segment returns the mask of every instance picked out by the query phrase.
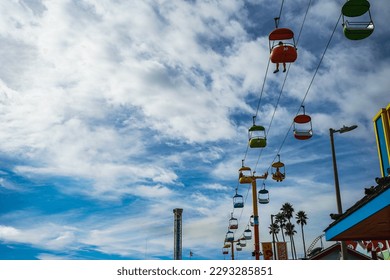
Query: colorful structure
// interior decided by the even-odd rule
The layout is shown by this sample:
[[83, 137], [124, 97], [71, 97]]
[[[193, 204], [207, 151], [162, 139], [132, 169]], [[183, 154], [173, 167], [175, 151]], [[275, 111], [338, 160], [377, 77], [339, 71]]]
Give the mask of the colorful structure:
[[378, 151], [381, 175], [384, 177], [390, 175], [388, 169], [390, 166], [390, 103], [386, 108], [382, 108], [373, 119]]
[[[382, 108], [373, 119], [377, 144], [381, 173], [382, 177], [375, 178], [376, 186], [372, 186], [364, 189], [365, 196], [344, 212], [331, 218], [336, 220], [325, 229], [326, 240], [331, 241], [364, 241], [372, 247], [378, 247], [374, 249], [369, 248], [372, 253], [372, 258], [377, 259], [377, 253], [388, 250], [388, 246], [390, 238], [390, 166], [389, 162], [390, 156], [390, 103], [386, 108]], [[381, 242], [382, 247], [374, 245]]]

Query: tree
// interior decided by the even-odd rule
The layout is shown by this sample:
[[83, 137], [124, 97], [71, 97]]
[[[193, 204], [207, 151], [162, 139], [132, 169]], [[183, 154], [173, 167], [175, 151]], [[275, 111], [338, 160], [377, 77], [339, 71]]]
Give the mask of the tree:
[[275, 222], [272, 224], [270, 224], [269, 229], [270, 229], [269, 233], [272, 235], [276, 236], [276, 241], [279, 242], [277, 234], [278, 234], [280, 230], [279, 225]]
[[307, 218], [308, 220], [306, 213], [303, 211], [298, 211], [296, 215], [296, 220], [298, 225], [301, 225], [302, 238], [303, 242], [304, 256], [305, 260], [307, 258], [306, 251], [305, 240], [304, 236], [304, 232], [303, 228], [307, 223]]
[[[287, 202], [282, 205], [281, 209], [280, 209], [288, 221], [289, 225], [290, 223], [292, 227], [293, 226], [291, 223], [291, 219], [293, 216], [294, 210], [293, 205]], [[293, 238], [294, 232], [290, 232], [290, 235], [288, 235], [290, 238], [292, 253], [293, 260], [294, 259], [296, 259], [296, 256], [295, 245], [293, 241]], [[286, 229], [286, 235], [287, 233], [287, 228]], [[286, 226], [287, 227], [287, 223]]]
[[275, 215], [275, 223], [279, 225], [280, 232], [282, 233], [283, 242], [285, 242], [285, 238], [284, 233], [285, 225], [287, 221], [287, 220], [283, 213], [281, 212], [279, 212], [279, 213]]
[[291, 254], [293, 259], [296, 259], [296, 253], [294, 239], [293, 237], [295, 233], [297, 233], [295, 229], [295, 225], [289, 222], [286, 225], [286, 229], [285, 231], [286, 235], [290, 237], [291, 250], [292, 254]]

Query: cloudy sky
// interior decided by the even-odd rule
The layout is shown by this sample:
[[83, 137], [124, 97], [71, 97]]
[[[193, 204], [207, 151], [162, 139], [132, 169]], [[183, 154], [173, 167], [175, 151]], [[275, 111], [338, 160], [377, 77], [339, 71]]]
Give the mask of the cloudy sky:
[[[189, 259], [189, 251], [193, 252], [193, 259], [215, 260], [224, 258], [221, 251], [231, 213], [240, 221], [234, 236], [240, 236], [247, 227], [252, 210], [251, 192], [247, 185], [238, 185], [238, 173], [242, 160], [258, 174], [268, 171], [277, 154], [286, 166], [286, 180], [277, 183], [270, 178], [262, 182], [270, 192], [270, 204], [259, 206], [260, 241], [271, 241], [268, 228], [271, 214], [276, 214], [285, 202], [291, 203], [296, 211], [305, 211], [309, 219], [305, 229], [306, 247], [332, 222], [328, 214], [337, 212], [329, 135], [329, 129], [356, 124], [359, 128], [346, 134], [334, 134], [343, 206], [346, 210], [364, 195], [364, 188], [373, 185], [380, 172], [372, 121], [379, 109], [389, 104], [390, 51], [388, 21], [390, 10], [389, 3], [372, 2], [371, 12], [376, 29], [366, 40], [350, 41], [343, 36], [340, 15], [343, 0], [315, 1], [306, 0], [284, 1], [279, 26], [293, 29], [298, 45], [298, 60], [288, 66], [289, 72], [273, 74], [274, 65], [269, 63], [269, 33], [275, 28], [274, 19], [280, 13], [282, 0], [198, 0], [193, 1], [143, 0], [130, 1], [120, 0], [5, 0], [0, 2], [0, 230], [0, 259], [173, 259], [173, 208], [183, 208], [183, 259]], [[307, 114], [311, 115], [314, 134], [312, 139], [303, 142], [293, 138], [291, 124], [303, 101]], [[266, 127], [268, 144], [264, 149], [248, 149], [248, 130], [255, 114], [257, 124]], [[246, 199], [244, 209], [233, 209], [232, 200], [236, 188]], [[298, 226], [295, 238], [298, 255], [303, 256], [301, 233]], [[252, 243], [235, 257], [251, 260]]]

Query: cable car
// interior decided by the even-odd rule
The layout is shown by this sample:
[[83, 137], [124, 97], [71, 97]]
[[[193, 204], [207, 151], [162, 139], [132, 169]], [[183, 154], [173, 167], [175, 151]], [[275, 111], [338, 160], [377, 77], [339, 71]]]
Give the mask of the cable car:
[[[344, 35], [351, 40], [360, 40], [365, 38], [369, 36], [373, 33], [374, 29], [374, 23], [373, 23], [370, 11], [370, 3], [366, 0], [349, 0], [343, 5], [342, 10], [343, 23], [342, 23]], [[355, 22], [355, 20], [352, 21], [345, 19], [345, 17], [358, 18]]]
[[252, 236], [252, 232], [249, 228], [249, 225], [248, 228], [244, 231], [243, 235], [246, 240], [251, 240]]
[[244, 237], [243, 236], [240, 240], [240, 246], [242, 247], [246, 247], [246, 238]]
[[[297, 51], [294, 37], [294, 33], [291, 29], [285, 28], [277, 28], [272, 31], [269, 35], [270, 59], [272, 63], [290, 63], [294, 62], [297, 58]], [[286, 42], [284, 41], [289, 40]], [[278, 41], [278, 43], [275, 42]]]
[[295, 116], [293, 125], [294, 125], [293, 131], [294, 133], [294, 137], [299, 140], [306, 140], [311, 138], [313, 134], [312, 129], [312, 125], [311, 118], [310, 116], [305, 114], [305, 108], [302, 104], [303, 112], [303, 114], [298, 114], [300, 115]]
[[250, 224], [253, 228], [254, 224], [254, 217], [255, 216], [251, 215], [250, 220]]
[[238, 242], [236, 246], [236, 250], [238, 251], [242, 251], [242, 248], [240, 242]]
[[274, 162], [272, 165], [272, 179], [273, 179], [278, 182], [280, 182], [284, 180], [285, 178], [285, 165], [280, 160], [280, 155], [278, 155], [279, 160], [277, 161], [279, 162]]
[[249, 144], [250, 148], [264, 148], [266, 145], [266, 138], [265, 129], [263, 126], [257, 125], [255, 124], [255, 120], [256, 116], [254, 116], [253, 119], [253, 123], [252, 127], [249, 128], [248, 132]]
[[252, 183], [252, 173], [250, 168], [242, 165], [242, 166], [239, 170], [239, 180], [240, 184], [248, 184]]
[[223, 248], [230, 248], [231, 246], [231, 242], [225, 241], [224, 244]]
[[224, 239], [228, 242], [230, 242], [234, 241], [234, 233], [232, 231], [228, 230], [226, 234], [226, 238]]
[[258, 196], [258, 202], [261, 204], [268, 204], [269, 202], [269, 191], [265, 189], [265, 185], [263, 182], [263, 187], [260, 191], [259, 189]]
[[243, 208], [244, 206], [244, 200], [243, 196], [238, 194], [237, 191], [237, 187], [236, 189], [236, 193], [233, 198], [233, 204], [234, 208]]
[[227, 248], [223, 248], [222, 251], [223, 254], [225, 255], [229, 253], [229, 249]]
[[229, 229], [238, 229], [238, 221], [237, 219], [233, 217], [233, 213], [231, 213], [231, 217], [229, 221]]

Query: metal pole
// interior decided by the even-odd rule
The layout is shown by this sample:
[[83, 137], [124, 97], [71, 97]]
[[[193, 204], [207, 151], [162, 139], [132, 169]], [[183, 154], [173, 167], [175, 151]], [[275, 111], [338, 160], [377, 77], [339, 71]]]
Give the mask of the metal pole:
[[[339, 214], [341, 215], [343, 213], [342, 208], [340, 191], [339, 184], [338, 172], [337, 167], [335, 151], [334, 142], [334, 138], [333, 136], [334, 132], [338, 132], [336, 131], [331, 128], [329, 129], [330, 133], [330, 138], [332, 154], [333, 167], [334, 171], [334, 176], [335, 186], [336, 198], [338, 213]], [[341, 259], [346, 260], [348, 259], [347, 254], [347, 247], [344, 241], [341, 241]]]
[[234, 241], [232, 241], [231, 244], [231, 260], [234, 260]]
[[332, 157], [334, 173], [335, 190], [336, 194], [336, 200], [337, 204], [338, 214], [342, 214], [343, 213], [342, 208], [340, 190], [339, 185], [338, 172], [336, 158], [335, 152], [334, 139], [333, 135], [335, 131], [331, 128], [329, 129], [330, 133], [330, 138], [332, 153]]
[[273, 229], [274, 222], [273, 218], [274, 216], [275, 215], [271, 214], [271, 219], [272, 235], [273, 251], [273, 259], [276, 260], [277, 258], [276, 254], [275, 239], [275, 233]]
[[255, 176], [253, 176], [252, 185], [252, 192], [253, 206], [254, 226], [254, 241], [255, 259], [258, 260], [260, 259], [260, 254], [259, 235], [259, 219], [258, 215], [257, 198], [257, 187], [256, 180]]

